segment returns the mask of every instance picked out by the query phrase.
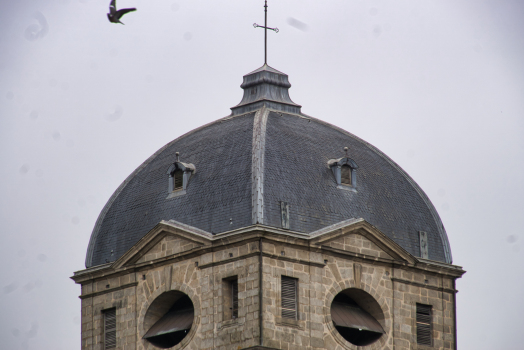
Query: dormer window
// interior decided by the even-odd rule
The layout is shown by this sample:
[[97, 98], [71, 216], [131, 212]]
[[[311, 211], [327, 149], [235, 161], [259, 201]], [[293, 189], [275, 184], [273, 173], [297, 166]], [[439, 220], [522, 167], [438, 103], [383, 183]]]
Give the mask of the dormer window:
[[176, 151], [176, 160], [169, 168], [167, 172], [168, 178], [168, 195], [167, 199], [179, 196], [185, 194], [190, 179], [192, 175], [196, 173], [196, 169], [194, 165], [190, 163], [186, 163], [180, 162], [179, 155]]
[[332, 171], [338, 188], [347, 190], [356, 191], [356, 178], [358, 166], [355, 161], [347, 156], [347, 146], [346, 149], [346, 157], [335, 159], [330, 159], [328, 162], [328, 166]]

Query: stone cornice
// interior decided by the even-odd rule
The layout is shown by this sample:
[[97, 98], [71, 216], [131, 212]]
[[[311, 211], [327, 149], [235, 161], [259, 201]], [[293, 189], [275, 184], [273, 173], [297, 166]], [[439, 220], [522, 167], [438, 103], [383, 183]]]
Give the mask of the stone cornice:
[[[271, 258], [277, 260], [285, 261], [295, 263], [317, 267], [324, 268], [326, 264], [310, 261], [299, 259], [282, 256], [277, 255], [263, 252], [262, 255], [264, 257]], [[244, 259], [260, 255], [258, 251], [236, 257], [231, 258], [209, 263], [197, 266], [200, 269], [205, 269], [210, 267], [222, 265]]]
[[127, 284], [121, 285], [117, 287], [111, 288], [109, 288], [105, 290], [89, 293], [82, 295], [79, 296], [80, 299], [84, 299], [93, 297], [113, 292], [120, 290], [125, 289], [132, 287], [136, 287], [138, 284], [138, 282], [133, 282]]
[[416, 269], [422, 270], [433, 273], [448, 275], [457, 278], [461, 277], [466, 271], [463, 270], [461, 266], [454, 265], [442, 263], [441, 262], [423, 259], [420, 259], [415, 265]]
[[391, 277], [391, 281], [416, 286], [422, 288], [434, 290], [453, 294], [458, 292], [458, 290], [454, 289], [436, 286], [421, 283], [398, 278], [394, 277]]
[[[405, 268], [420, 270], [434, 274], [441, 274], [457, 278], [466, 273], [461, 267], [435, 261], [414, 257], [393, 241], [363, 219], [351, 219], [323, 229], [308, 235], [262, 225], [256, 225], [215, 235], [175, 221], [162, 221], [127, 252], [112, 264], [106, 264], [75, 272], [71, 278], [77, 283], [84, 283], [88, 281], [117, 276], [136, 271], [198, 257], [204, 254], [255, 241], [262, 237], [266, 243], [282, 244], [313, 252], [335, 255], [341, 257]], [[392, 259], [381, 258], [330, 247], [324, 244], [345, 235], [352, 233], [363, 235], [392, 257]], [[136, 261], [157, 243], [167, 235], [175, 235], [196, 243], [198, 247], [172, 255], [137, 264]], [[264, 257], [324, 268], [324, 263], [297, 259], [263, 252]], [[223, 264], [245, 258], [258, 253], [252, 253], [199, 266], [200, 269]]]
[[359, 260], [367, 261], [371, 261], [378, 262], [383, 264], [388, 265], [394, 264], [398, 266], [408, 266], [410, 265], [406, 262], [395, 260], [382, 258], [353, 252], [340, 249], [334, 248], [327, 246], [321, 246], [322, 252], [327, 254], [341, 257], [346, 258], [355, 258]]

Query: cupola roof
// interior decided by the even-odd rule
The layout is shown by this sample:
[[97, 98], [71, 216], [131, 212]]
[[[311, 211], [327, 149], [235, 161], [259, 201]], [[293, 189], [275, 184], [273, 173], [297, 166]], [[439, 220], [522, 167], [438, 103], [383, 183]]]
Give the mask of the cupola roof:
[[244, 89], [244, 94], [241, 102], [236, 106], [231, 108], [232, 115], [236, 115], [255, 110], [264, 106], [276, 110], [293, 113], [301, 113], [301, 106], [293, 102], [290, 97], [288, 91], [291, 86], [287, 75], [265, 64], [263, 66], [252, 72], [244, 76], [241, 88]]

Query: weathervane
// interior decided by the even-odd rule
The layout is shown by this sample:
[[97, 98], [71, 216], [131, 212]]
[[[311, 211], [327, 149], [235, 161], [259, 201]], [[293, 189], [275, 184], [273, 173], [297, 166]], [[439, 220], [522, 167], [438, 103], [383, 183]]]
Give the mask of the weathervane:
[[265, 46], [264, 51], [265, 55], [265, 59], [264, 64], [267, 65], [267, 29], [269, 29], [275, 31], [277, 34], [279, 31], [279, 29], [275, 27], [276, 28], [273, 28], [267, 27], [267, 0], [265, 0], [265, 6], [264, 4], [265, 10], [264, 9], [265, 15], [265, 19], [264, 26], [261, 26], [256, 23], [253, 24], [254, 28], [259, 28], [257, 27], [264, 28], [265, 34], [265, 41], [264, 39]]

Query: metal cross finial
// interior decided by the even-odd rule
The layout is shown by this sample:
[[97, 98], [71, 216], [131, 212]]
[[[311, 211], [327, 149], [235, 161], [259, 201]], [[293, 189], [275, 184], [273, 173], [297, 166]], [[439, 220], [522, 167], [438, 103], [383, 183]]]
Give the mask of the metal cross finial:
[[265, 59], [264, 64], [267, 65], [267, 29], [269, 29], [275, 31], [277, 34], [279, 31], [279, 29], [275, 27], [276, 28], [273, 28], [267, 27], [267, 0], [265, 0], [265, 6], [264, 4], [265, 10], [265, 22], [264, 26], [261, 26], [256, 23], [253, 24], [254, 28], [258, 28], [259, 27], [264, 28], [265, 32], [265, 41], [264, 39], [265, 45]]

